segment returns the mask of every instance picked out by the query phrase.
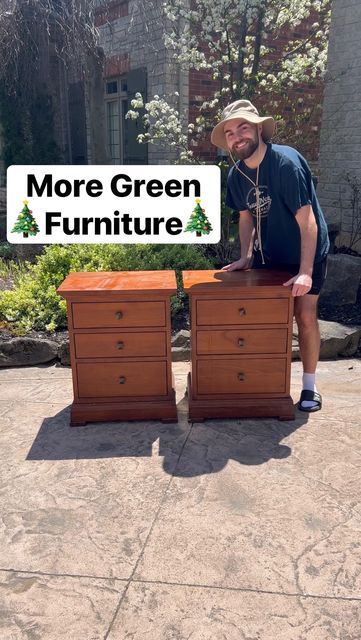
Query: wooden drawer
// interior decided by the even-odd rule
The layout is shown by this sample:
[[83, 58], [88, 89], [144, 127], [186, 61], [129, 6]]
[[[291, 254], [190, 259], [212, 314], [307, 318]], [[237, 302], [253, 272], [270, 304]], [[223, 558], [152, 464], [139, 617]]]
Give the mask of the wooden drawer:
[[198, 325], [226, 325], [255, 324], [270, 324], [287, 323], [288, 319], [289, 303], [287, 298], [271, 299], [240, 299], [198, 300], [196, 309], [197, 319], [196, 321]]
[[258, 393], [263, 395], [266, 393], [283, 393], [286, 389], [286, 358], [255, 359], [239, 358], [241, 359], [198, 360], [197, 365], [198, 394], [233, 394]]
[[77, 370], [79, 397], [82, 398], [118, 397], [131, 396], [156, 396], [167, 395], [167, 377], [166, 362], [146, 362], [109, 363], [77, 363]]
[[77, 358], [83, 358], [114, 357], [118, 358], [125, 357], [150, 356], [161, 357], [166, 355], [166, 336], [165, 332], [119, 332], [115, 333], [93, 333], [75, 334], [74, 338], [75, 342], [75, 350]]
[[214, 330], [210, 331], [202, 330], [197, 331], [197, 354], [201, 355], [224, 354], [241, 354], [239, 355], [254, 353], [267, 354], [286, 353], [287, 349], [287, 329], [240, 329], [234, 330]]
[[166, 326], [165, 305], [163, 301], [140, 302], [120, 302], [100, 302], [92, 303], [84, 302], [72, 304], [73, 324], [74, 328], [143, 327]]

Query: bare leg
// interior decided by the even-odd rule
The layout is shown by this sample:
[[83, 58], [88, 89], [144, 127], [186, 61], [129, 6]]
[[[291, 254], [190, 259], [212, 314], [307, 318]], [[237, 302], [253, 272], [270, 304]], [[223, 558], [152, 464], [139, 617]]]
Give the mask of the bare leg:
[[319, 357], [320, 345], [320, 335], [317, 317], [317, 306], [319, 295], [307, 295], [295, 297], [295, 318], [298, 326], [299, 338], [299, 344], [300, 354], [303, 365], [304, 372], [311, 373], [315, 373]]
[[[303, 366], [303, 388], [317, 393], [315, 382], [315, 373], [319, 357], [320, 345], [320, 335], [317, 317], [317, 309], [318, 295], [303, 295], [295, 298], [295, 313], [296, 321], [298, 326], [300, 354]], [[310, 398], [302, 400], [302, 408], [309, 411], [319, 405]]]

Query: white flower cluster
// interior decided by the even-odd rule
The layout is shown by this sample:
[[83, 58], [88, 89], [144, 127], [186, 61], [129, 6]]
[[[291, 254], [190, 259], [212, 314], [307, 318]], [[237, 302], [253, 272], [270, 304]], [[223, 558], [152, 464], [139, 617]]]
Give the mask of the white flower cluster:
[[[143, 121], [147, 132], [137, 137], [139, 141], [167, 145], [179, 151], [181, 161], [189, 161], [194, 157], [188, 146], [197, 147], [197, 138], [207, 129], [213, 126], [225, 104], [242, 96], [248, 97], [266, 93], [270, 96], [283, 93], [296, 83], [307, 82], [311, 78], [323, 77], [326, 65], [328, 37], [328, 23], [331, 0], [267, 0], [194, 0], [190, 9], [188, 0], [166, 0], [163, 6], [168, 26], [165, 41], [166, 47], [173, 52], [173, 60], [182, 68], [209, 71], [211, 77], [218, 82], [213, 97], [200, 103], [199, 114], [194, 123], [188, 124], [175, 107], [175, 100], [157, 96], [145, 104], [138, 93], [126, 117], [138, 118], [140, 109], [144, 110]], [[299, 24], [310, 15], [311, 9], [319, 17], [319, 21], [312, 24], [309, 35], [288, 41], [279, 51], [278, 59], [269, 55], [279, 44], [280, 29], [285, 29], [292, 33]]]
[[[136, 119], [141, 118], [143, 123], [145, 132], [137, 136], [138, 143], [149, 143], [158, 144], [178, 151], [178, 162], [192, 163], [195, 162], [193, 152], [188, 149], [188, 134], [194, 133], [195, 125], [189, 124], [188, 126], [185, 121], [180, 115], [178, 110], [169, 103], [180, 95], [176, 92], [172, 96], [160, 98], [157, 94], [148, 102], [144, 103], [143, 98], [138, 92], [130, 103], [133, 109], [128, 111], [125, 118]], [[140, 115], [140, 110], [144, 111], [143, 115]]]
[[[330, 6], [330, 0], [285, 0], [281, 3], [277, 0], [198, 0], [194, 1], [190, 12], [188, 0], [168, 0], [164, 6], [165, 14], [170, 22], [170, 27], [165, 36], [165, 46], [174, 51], [174, 58], [182, 67], [209, 70], [214, 78], [223, 79], [232, 70], [247, 80], [256, 78], [264, 88], [270, 81], [272, 90], [285, 86], [285, 75], [290, 72], [290, 58], [296, 68], [289, 79], [291, 83], [304, 79], [304, 70], [315, 68], [316, 57], [312, 49], [306, 47], [307, 39], [296, 39], [288, 44], [286, 51], [280, 53], [280, 60], [271, 74], [267, 72], [267, 55], [273, 42], [277, 41], [281, 28], [293, 29], [309, 16], [312, 9], [322, 15]], [[315, 69], [321, 74], [324, 70], [328, 36], [327, 29], [320, 29], [316, 22], [313, 27], [313, 42], [317, 42], [318, 62]], [[244, 30], [244, 46], [242, 46], [241, 34]], [[287, 62], [284, 66], [282, 59], [285, 53]], [[293, 49], [297, 49], [297, 56], [291, 53]]]

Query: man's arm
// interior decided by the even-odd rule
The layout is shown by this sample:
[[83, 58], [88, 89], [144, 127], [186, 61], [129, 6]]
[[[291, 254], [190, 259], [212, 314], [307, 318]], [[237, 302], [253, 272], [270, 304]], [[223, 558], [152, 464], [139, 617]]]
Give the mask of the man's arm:
[[300, 229], [301, 243], [301, 256], [299, 273], [284, 284], [286, 286], [293, 284], [292, 296], [301, 296], [307, 293], [312, 287], [312, 273], [316, 249], [318, 229], [312, 206], [309, 204], [298, 209], [295, 216]]
[[255, 230], [252, 216], [248, 210], [243, 210], [239, 212], [239, 236], [241, 247], [241, 255], [240, 259], [228, 265], [224, 266], [222, 270], [231, 271], [249, 268], [253, 253], [253, 249], [255, 234]]

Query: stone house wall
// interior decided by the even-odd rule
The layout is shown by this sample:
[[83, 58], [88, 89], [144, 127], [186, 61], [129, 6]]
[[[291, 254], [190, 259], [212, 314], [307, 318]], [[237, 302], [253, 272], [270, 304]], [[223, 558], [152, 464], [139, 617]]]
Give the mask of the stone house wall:
[[[188, 108], [188, 77], [180, 74], [172, 62], [170, 54], [166, 49], [163, 42], [164, 26], [164, 20], [162, 16], [162, 0], [148, 0], [144, 2], [136, 0], [121, 0], [110, 2], [100, 2], [98, 8], [95, 21], [99, 31], [99, 44], [104, 51], [105, 56], [104, 79], [123, 75], [133, 70], [146, 69], [147, 94], [146, 98], [164, 94], [171, 95], [177, 90], [180, 94], [179, 98], [173, 97], [174, 105], [183, 111]], [[157, 145], [148, 145], [148, 164], [159, 164], [168, 162], [171, 158], [170, 150]]]
[[361, 252], [361, 192], [359, 199], [354, 189], [361, 188], [361, 54], [360, 42], [361, 20], [361, 0], [333, 0], [332, 19], [321, 132], [318, 194], [328, 222], [340, 224], [341, 232], [337, 244], [349, 244], [353, 224], [359, 223], [359, 243], [353, 247]]

